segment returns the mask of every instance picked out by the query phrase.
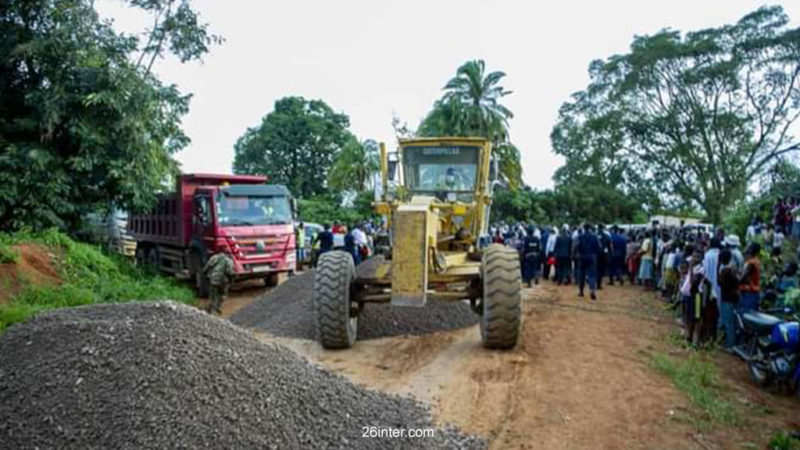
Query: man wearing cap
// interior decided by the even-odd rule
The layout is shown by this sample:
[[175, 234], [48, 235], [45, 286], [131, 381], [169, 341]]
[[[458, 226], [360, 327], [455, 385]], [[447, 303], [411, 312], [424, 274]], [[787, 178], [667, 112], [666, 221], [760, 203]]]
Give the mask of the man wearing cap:
[[733, 234], [725, 237], [724, 244], [725, 248], [731, 252], [731, 259], [730, 263], [734, 268], [737, 273], [743, 269], [744, 265], [744, 256], [740, 248], [741, 244], [738, 235]]

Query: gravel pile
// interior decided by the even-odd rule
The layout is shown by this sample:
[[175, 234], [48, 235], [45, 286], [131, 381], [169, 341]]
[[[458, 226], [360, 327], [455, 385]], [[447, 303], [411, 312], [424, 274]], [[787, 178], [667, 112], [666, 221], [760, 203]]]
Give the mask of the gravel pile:
[[27, 323], [11, 327], [0, 340], [0, 448], [150, 449], [197, 448], [275, 449], [320, 448], [485, 448], [484, 441], [460, 434], [452, 428], [436, 429], [434, 438], [363, 438], [364, 427], [432, 428], [427, 408], [413, 400], [365, 390], [339, 376], [320, 369], [283, 347], [259, 343], [246, 331], [187, 306], [166, 302], [97, 305], [42, 313]]
[[[293, 277], [237, 312], [228, 319], [237, 325], [262, 330], [277, 336], [316, 340], [316, 326], [312, 300], [313, 283], [314, 277], [313, 270], [309, 270], [298, 276]], [[361, 340], [401, 335], [415, 335], [462, 328], [476, 324], [480, 319], [466, 302], [444, 302], [428, 301], [424, 308], [404, 307], [393, 307], [387, 304], [367, 303], [359, 316], [357, 338]], [[358, 267], [360, 271], [368, 261]]]

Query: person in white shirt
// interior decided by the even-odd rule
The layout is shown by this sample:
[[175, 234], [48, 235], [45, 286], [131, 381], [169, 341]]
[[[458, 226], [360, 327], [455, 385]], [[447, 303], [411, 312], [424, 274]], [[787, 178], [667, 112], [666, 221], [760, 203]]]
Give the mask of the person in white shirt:
[[[365, 253], [369, 254], [369, 243], [368, 238], [366, 234], [363, 229], [364, 225], [356, 226], [352, 232], [354, 242], [359, 249], [365, 249], [368, 251]], [[365, 251], [361, 250], [363, 252]]]
[[780, 228], [776, 228], [773, 237], [773, 249], [780, 249], [782, 250], [783, 243], [785, 238], [784, 234]]
[[744, 257], [740, 249], [740, 238], [736, 235], [727, 235], [723, 243], [726, 249], [728, 249], [731, 253], [731, 264], [734, 265], [735, 269], [737, 273], [743, 269], [744, 265]]

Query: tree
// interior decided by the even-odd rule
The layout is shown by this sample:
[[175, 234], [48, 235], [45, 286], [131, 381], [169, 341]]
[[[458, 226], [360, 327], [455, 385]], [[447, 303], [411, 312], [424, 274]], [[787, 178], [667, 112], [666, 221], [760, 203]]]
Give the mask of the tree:
[[374, 174], [379, 171], [379, 147], [375, 141], [371, 140], [360, 143], [353, 139], [346, 143], [342, 150], [337, 156], [328, 174], [328, 185], [332, 188], [339, 191], [349, 190], [354, 191], [371, 190], [370, 183]]
[[208, 52], [210, 44], [220, 44], [225, 40], [220, 36], [208, 33], [208, 25], [200, 22], [197, 13], [192, 9], [188, 0], [129, 0], [131, 4], [149, 12], [153, 17], [153, 27], [146, 32], [146, 42], [136, 50], [140, 53], [136, 61], [136, 67], [144, 69], [145, 73], [150, 73], [156, 59], [164, 56], [165, 46], [184, 63]]
[[341, 194], [328, 193], [305, 199], [299, 199], [299, 220], [306, 222], [321, 224], [339, 222], [348, 226], [351, 226], [375, 217], [372, 206], [373, 196], [372, 192], [362, 191], [357, 194], [351, 207], [342, 207], [343, 201]]
[[[181, 94], [175, 86], [164, 85], [144, 68], [136, 64], [140, 42], [138, 38], [115, 33], [108, 23], [101, 21], [89, 0], [33, 0], [24, 2], [0, 0], [0, 153], [0, 230], [15, 230], [25, 226], [40, 229], [54, 226], [72, 230], [85, 212], [113, 203], [133, 209], [149, 207], [168, 176], [177, 172], [177, 165], [172, 156], [190, 141], [180, 128], [180, 119], [188, 110], [189, 96]], [[199, 58], [209, 48], [195, 44], [209, 40], [204, 23], [183, 20], [179, 28], [163, 29], [161, 36], [170, 42], [170, 51], [187, 60]], [[184, 17], [194, 13], [184, 0], [179, 8]], [[130, 4], [137, 7], [158, 3], [132, 0]]]
[[501, 188], [495, 191], [491, 211], [492, 222], [503, 221], [510, 223], [521, 222], [543, 224], [566, 224], [579, 225], [587, 222], [598, 224], [633, 223], [640, 221], [645, 214], [641, 206], [633, 199], [612, 187], [592, 185], [569, 185], [550, 190], [536, 191], [526, 186], [515, 190]]
[[786, 29], [788, 19], [780, 7], [765, 7], [747, 15], [735, 24], [682, 34], [673, 30], [665, 30], [651, 36], [635, 37], [629, 53], [590, 64], [591, 81], [587, 89], [574, 95], [562, 108], [553, 135], [553, 150], [572, 159], [583, 159], [599, 165], [587, 169], [596, 175], [610, 167], [622, 167], [624, 174], [635, 173], [639, 178], [634, 182], [654, 186], [662, 193], [657, 194], [666, 205], [701, 206], [713, 223], [720, 223], [724, 210], [743, 197], [750, 183], [782, 157], [800, 149], [800, 142], [789, 133], [800, 114], [800, 29]]
[[499, 161], [501, 175], [514, 189], [521, 184], [521, 167], [518, 149], [509, 141], [508, 120], [513, 117], [513, 113], [501, 103], [501, 99], [511, 93], [499, 84], [506, 74], [501, 71], [486, 73], [484, 60], [474, 60], [464, 63], [457, 71], [455, 77], [448, 81], [444, 88], [445, 92], [442, 98], [436, 101], [433, 108], [418, 127], [418, 134], [422, 136], [483, 136], [493, 143], [494, 152]]
[[328, 172], [333, 164], [336, 157], [348, 143], [355, 141], [355, 137], [349, 132], [349, 118], [344, 114], [334, 112], [323, 100], [307, 100], [301, 97], [285, 97], [275, 102], [274, 110], [266, 115], [259, 126], [248, 129], [237, 141], [234, 148], [235, 154], [233, 166], [234, 172], [240, 174], [262, 174], [268, 176], [271, 182], [286, 184], [294, 195], [305, 198], [324, 193], [327, 189]]

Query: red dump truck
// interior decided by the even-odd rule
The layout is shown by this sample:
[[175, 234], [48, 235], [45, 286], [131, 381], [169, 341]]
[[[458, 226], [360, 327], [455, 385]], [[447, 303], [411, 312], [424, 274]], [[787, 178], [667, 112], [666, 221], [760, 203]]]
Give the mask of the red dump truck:
[[129, 231], [136, 241], [135, 257], [138, 263], [154, 265], [163, 271], [193, 278], [198, 295], [208, 295], [209, 284], [201, 269], [211, 255], [225, 248], [230, 249], [234, 262], [236, 280], [263, 278], [269, 286], [277, 284], [279, 273], [294, 272], [296, 261], [294, 226], [294, 202], [285, 186], [266, 184], [266, 177], [258, 176], [203, 174], [186, 174], [178, 176], [176, 193], [161, 195], [154, 209], [143, 214], [134, 214], [129, 217]]

